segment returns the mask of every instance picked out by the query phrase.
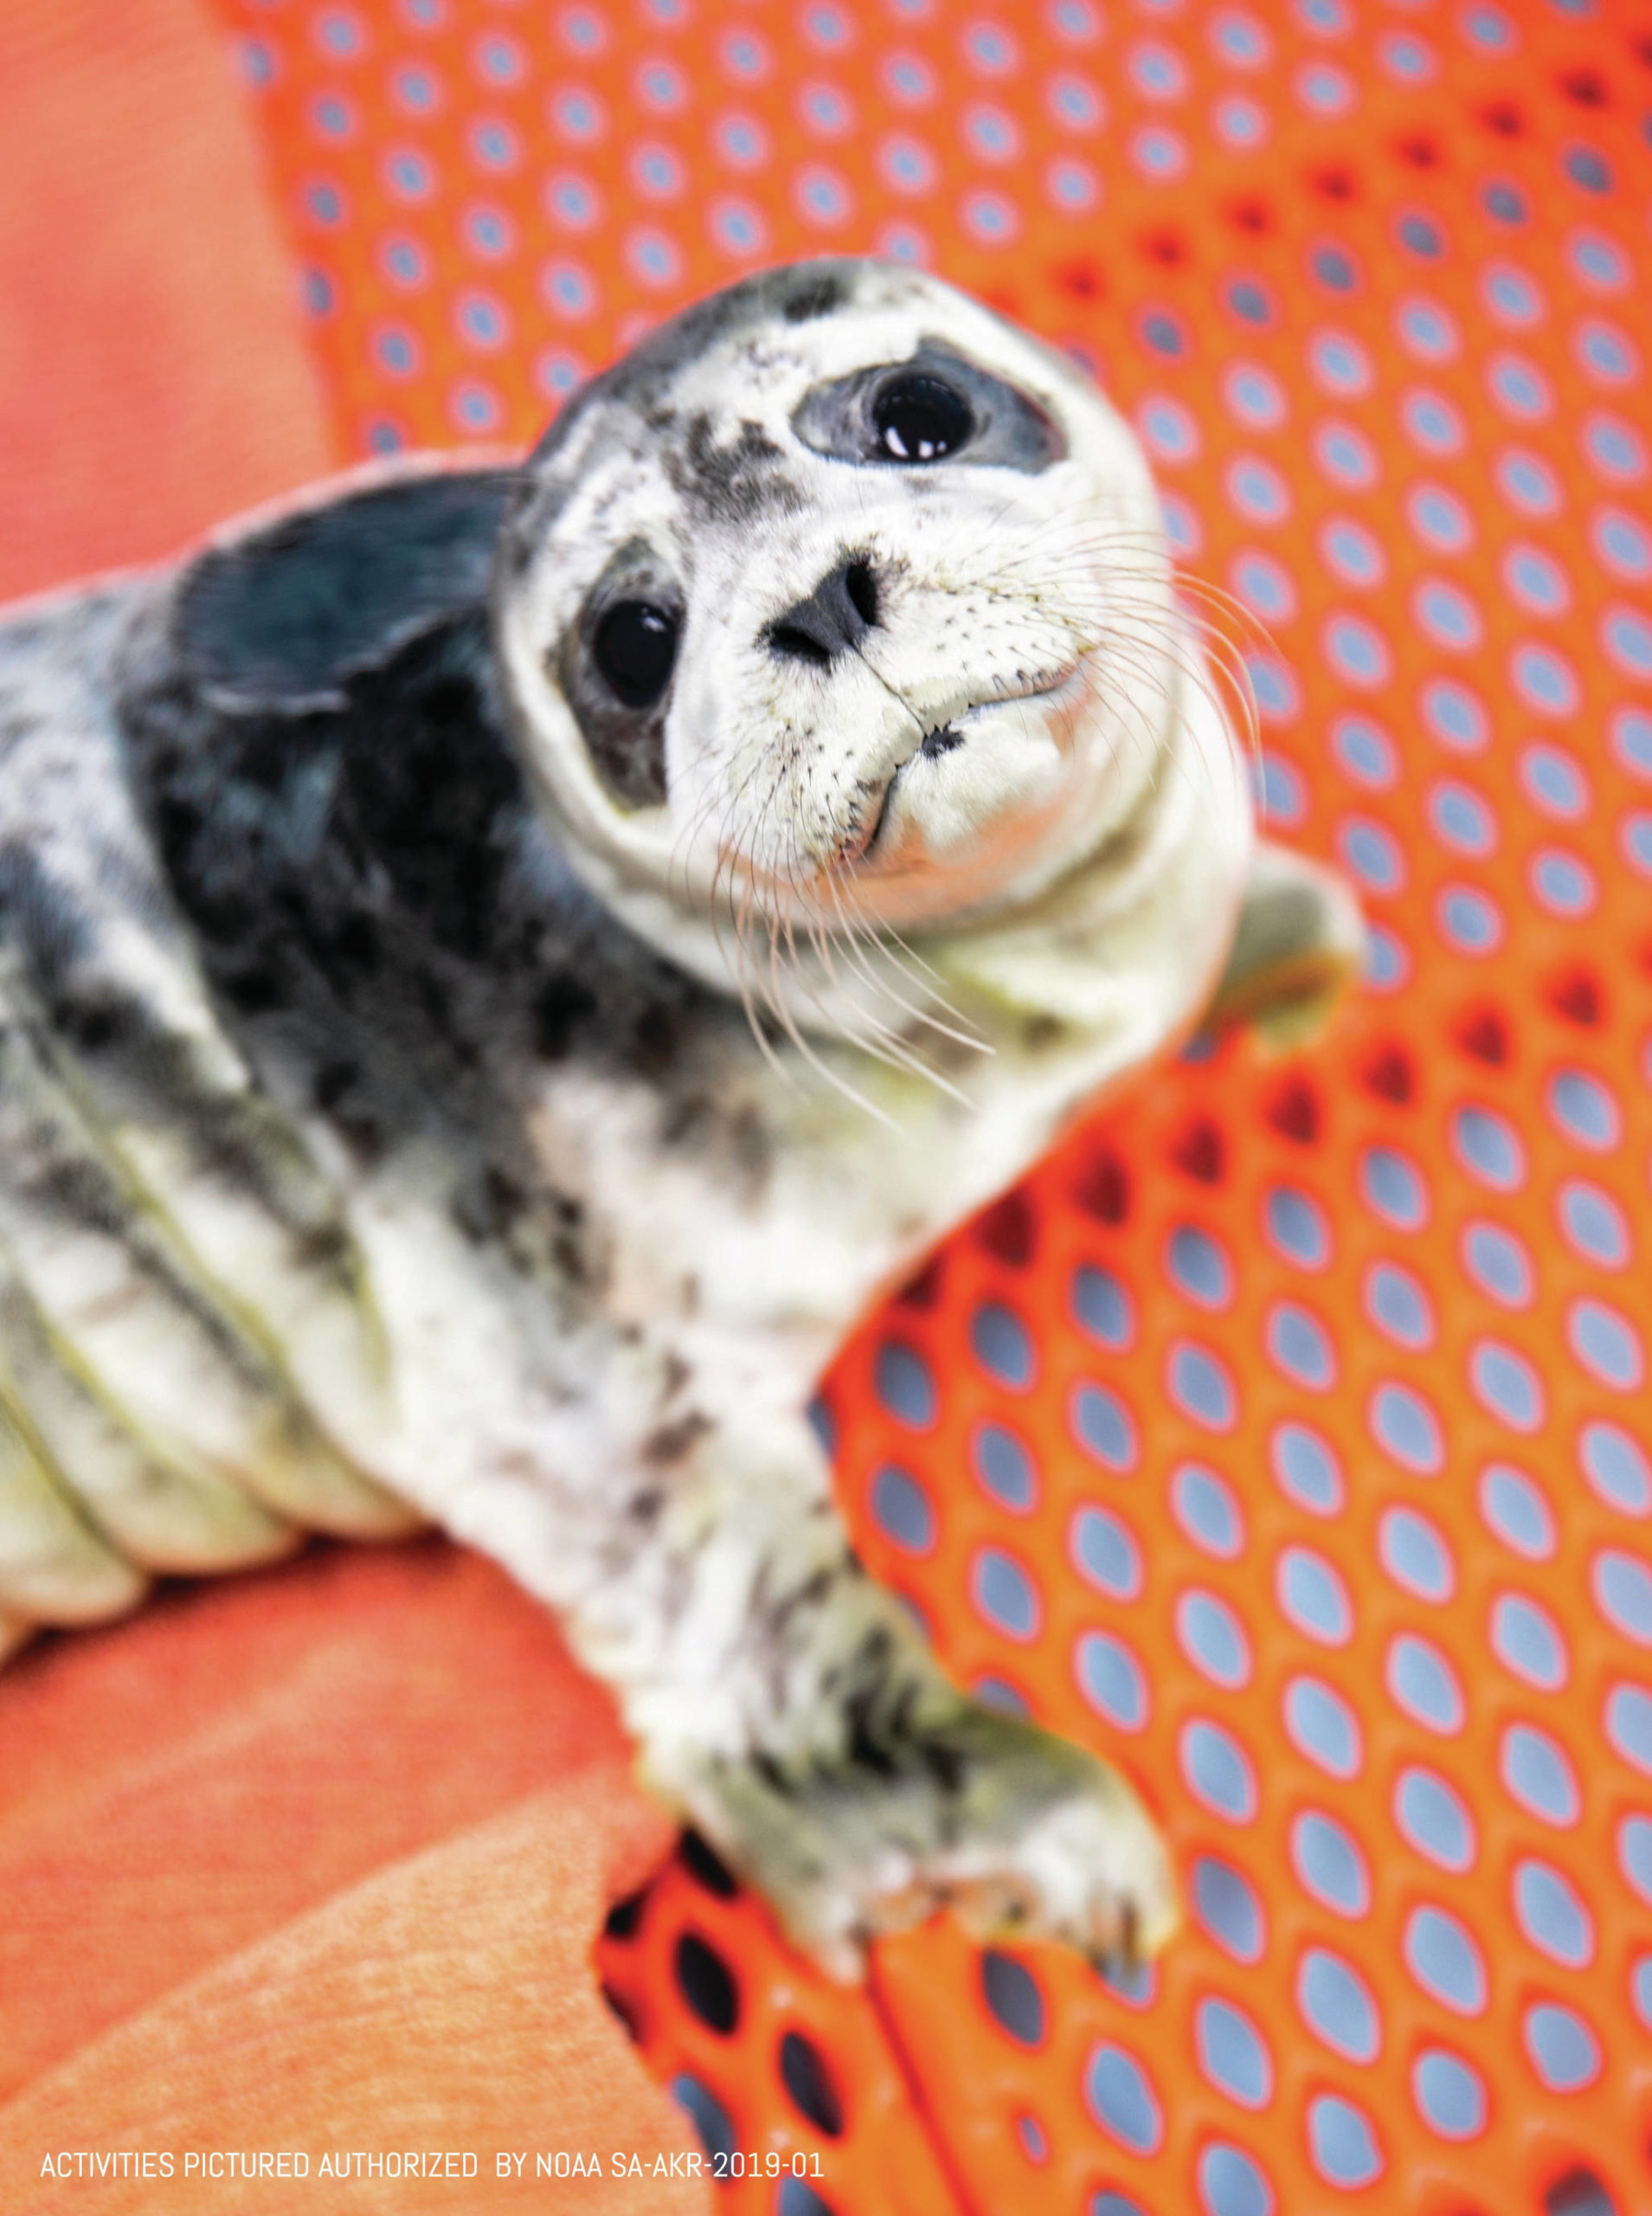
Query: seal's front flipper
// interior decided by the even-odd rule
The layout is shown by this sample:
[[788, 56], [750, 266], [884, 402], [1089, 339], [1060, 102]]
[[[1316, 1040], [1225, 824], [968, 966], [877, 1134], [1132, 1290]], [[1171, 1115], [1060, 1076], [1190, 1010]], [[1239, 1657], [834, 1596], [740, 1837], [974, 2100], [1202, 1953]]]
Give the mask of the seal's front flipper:
[[1257, 1029], [1266, 1047], [1282, 1052], [1311, 1041], [1322, 1030], [1340, 995], [1364, 970], [1367, 937], [1358, 904], [1345, 881], [1333, 871], [1270, 841], [1261, 841], [1255, 854], [1235, 942], [1205, 1020], [1213, 1028], [1243, 1021]]
[[1099, 1968], [1133, 1968], [1156, 1953], [1173, 1933], [1180, 1914], [1170, 1858], [1146, 1810], [1120, 1775], [1087, 1752], [1018, 1719], [993, 1712], [952, 1690], [931, 1663], [890, 1670], [884, 1685], [858, 1685], [852, 1710], [840, 1718], [823, 1710], [815, 1743], [744, 1760], [712, 1759], [676, 1778], [676, 1796], [727, 1858], [765, 1894], [792, 1941], [842, 1983], [864, 1976], [869, 1942], [950, 1906], [976, 1939], [1051, 1937], [1073, 1946]]

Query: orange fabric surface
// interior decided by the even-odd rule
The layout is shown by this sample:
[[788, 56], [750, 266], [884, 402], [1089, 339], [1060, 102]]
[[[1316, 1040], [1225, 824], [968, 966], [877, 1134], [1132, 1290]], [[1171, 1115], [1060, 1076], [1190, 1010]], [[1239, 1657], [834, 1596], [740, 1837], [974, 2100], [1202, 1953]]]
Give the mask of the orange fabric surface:
[[222, 35], [194, 0], [6, 0], [0, 16], [0, 600], [107, 567], [161, 558], [226, 516], [337, 466], [325, 428], [320, 385], [298, 329], [294, 280], [272, 217], [254, 137], [235, 96]]
[[[174, 2151], [172, 2182], [112, 2180], [95, 2187], [99, 2208], [133, 2212], [202, 2203], [224, 2208], [485, 2209], [520, 2206], [625, 2216], [690, 2216], [704, 2206], [704, 2189], [652, 2168], [688, 2155], [692, 2134], [621, 2041], [589, 1975], [588, 1947], [622, 1842], [630, 1852], [655, 1837], [650, 1820], [610, 1762], [346, 1891], [96, 2042], [0, 2114], [0, 2159], [14, 2151], [20, 2176], [41, 2150], [84, 2146], [90, 2116], [101, 2142]], [[190, 2178], [183, 2168], [188, 2150], [285, 2148], [308, 2153], [307, 2181]], [[376, 2177], [359, 2165], [337, 2185], [318, 2173], [323, 2158], [378, 2151], [438, 2149], [460, 2155], [460, 2176]], [[48, 2212], [84, 2205], [87, 2183], [41, 2181], [22, 2204]], [[561, 2153], [577, 2174], [547, 2183], [536, 2165]], [[509, 2183], [498, 2174], [501, 2154], [513, 2161]], [[616, 2177], [615, 2154], [637, 2159]]]
[[[685, 2216], [703, 2205], [687, 2179], [653, 2178], [652, 2161], [690, 2148], [689, 2128], [645, 2073], [598, 1996], [588, 1955], [607, 1904], [659, 1857], [669, 1828], [628, 1783], [628, 1754], [603, 1696], [567, 1663], [551, 1624], [491, 1567], [433, 1539], [372, 1553], [321, 1549], [297, 1568], [168, 1595], [128, 1625], [42, 1645], [8, 1671], [0, 1708], [0, 2206], [46, 2210], [74, 2205], [87, 2183], [40, 2176], [48, 2151], [147, 2148], [305, 2148], [311, 2158], [305, 2206], [396, 2208], [416, 2189], [421, 2205], [474, 2209], [533, 2202], [538, 2153], [636, 2150], [649, 2173], [635, 2181], [558, 2181], [554, 2206]], [[354, 2177], [335, 2187], [316, 2174], [322, 2154], [412, 2148], [475, 2152], [479, 2174], [469, 2181]], [[203, 2190], [181, 2174], [168, 2181], [100, 2181], [100, 2206], [164, 2211]], [[212, 2181], [212, 2205], [286, 2206], [290, 2183]], [[526, 2153], [521, 2180], [498, 2180], [498, 2150]]]
[[623, 1772], [626, 1751], [606, 1700], [565, 1659], [550, 1621], [492, 1568], [434, 1539], [370, 1553], [321, 1548], [299, 1565], [168, 1594], [125, 1625], [42, 1643], [8, 1668], [0, 1697], [0, 1988], [11, 2002], [0, 2015], [0, 2096], [12, 2093], [91, 2037], [389, 1865], [588, 1768], [607, 1778]]
[[[357, 1555], [322, 1548], [284, 1569], [163, 1597], [130, 1623], [36, 1646], [0, 1675], [0, 2209], [196, 2207], [202, 2181], [180, 2174], [186, 2148], [308, 2148], [309, 2183], [212, 2181], [209, 2205], [365, 2208], [537, 2206], [688, 2216], [705, 2198], [687, 2179], [535, 2181], [536, 2153], [628, 2150], [682, 2162], [691, 2130], [633, 2057], [598, 1996], [588, 1955], [607, 1903], [659, 1853], [669, 1828], [628, 1783], [628, 1752], [605, 1698], [569, 1663], [550, 1622], [496, 1571], [433, 1540]], [[10, 0], [0, 16], [0, 598], [166, 554], [228, 515], [325, 472], [335, 461], [253, 139], [215, 26], [188, 0]], [[324, 2150], [472, 2149], [479, 2174], [453, 2183], [317, 2177]], [[175, 2181], [54, 2181], [40, 2174], [48, 2151], [175, 2149]], [[526, 2154], [519, 2183], [493, 2174], [498, 2148]]]

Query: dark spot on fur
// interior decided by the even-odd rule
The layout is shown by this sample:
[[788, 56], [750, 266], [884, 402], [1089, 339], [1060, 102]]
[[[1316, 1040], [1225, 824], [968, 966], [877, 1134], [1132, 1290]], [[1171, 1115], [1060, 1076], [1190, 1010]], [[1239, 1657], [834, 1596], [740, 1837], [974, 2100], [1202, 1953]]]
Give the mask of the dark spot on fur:
[[791, 291], [782, 302], [781, 313], [786, 322], [795, 325], [832, 314], [848, 301], [852, 295], [845, 282], [832, 272], [824, 271], [807, 276]]
[[125, 1234], [130, 1227], [130, 1214], [98, 1165], [85, 1161], [57, 1159], [37, 1173], [34, 1186], [45, 1205], [52, 1211], [101, 1233], [119, 1237]]
[[53, 1010], [51, 1021], [66, 1036], [84, 1051], [93, 1053], [115, 1045], [127, 1035], [132, 1027], [132, 1011], [112, 1000], [102, 999], [83, 1002], [69, 1002]]
[[381, 1121], [371, 1114], [341, 1110], [334, 1111], [333, 1123], [359, 1163], [365, 1167], [371, 1167], [382, 1159], [385, 1145], [384, 1128]]
[[646, 1527], [656, 1520], [664, 1504], [664, 1496], [659, 1490], [645, 1490], [634, 1493], [627, 1504], [627, 1513], [633, 1522]]
[[702, 411], [690, 420], [683, 454], [666, 448], [661, 461], [674, 487], [692, 509], [722, 525], [744, 525], [776, 508], [794, 512], [803, 505], [796, 486], [777, 466], [783, 459], [782, 451], [756, 422], [743, 421], [733, 441], [718, 445], [712, 417]]
[[920, 1758], [930, 1775], [943, 1792], [956, 1796], [963, 1785], [968, 1767], [967, 1757], [939, 1738], [921, 1736], [916, 1743]]
[[409, 720], [396, 745], [363, 744], [350, 750], [345, 774], [348, 791], [365, 843], [384, 863], [406, 900], [426, 919], [437, 943], [473, 959], [488, 945], [505, 855], [498, 817], [520, 796], [517, 775], [500, 750], [479, 740], [475, 686], [462, 673], [434, 671], [420, 692], [417, 718]]
[[547, 977], [533, 999], [534, 1043], [537, 1053], [543, 1060], [560, 1060], [570, 1051], [578, 1028], [597, 1012], [596, 996], [581, 979], [565, 971], [554, 971]]
[[316, 1105], [324, 1113], [331, 1111], [338, 1102], [357, 1083], [360, 1075], [359, 1067], [349, 1060], [337, 1060], [325, 1064], [318, 1071], [312, 1085], [312, 1096]]
[[714, 1427], [710, 1419], [699, 1410], [691, 1410], [657, 1428], [646, 1438], [641, 1451], [645, 1460], [654, 1466], [676, 1462], [686, 1455], [699, 1440]]
[[852, 1764], [887, 1781], [897, 1774], [898, 1766], [893, 1755], [872, 1732], [871, 1705], [858, 1698], [848, 1704], [848, 1755]]
[[751, 1185], [759, 1185], [768, 1176], [771, 1165], [771, 1143], [768, 1130], [757, 1111], [748, 1105], [736, 1111], [730, 1124], [730, 1137], [736, 1167]]
[[632, 1033], [638, 1065], [645, 1074], [663, 1075], [674, 1056], [678, 1034], [675, 1012], [663, 1003], [655, 1002], [646, 1007], [637, 1019]]
[[777, 1630], [797, 1611], [813, 1606], [828, 1595], [835, 1582], [835, 1574], [830, 1568], [823, 1567], [814, 1571], [781, 1601], [773, 1612], [772, 1623]]
[[713, 1105], [704, 1095], [697, 1093], [679, 1093], [669, 1097], [664, 1105], [660, 1131], [661, 1142], [667, 1146], [679, 1145], [702, 1134], [714, 1114]]
[[486, 1164], [478, 1175], [466, 1180], [455, 1194], [452, 1204], [453, 1217], [467, 1239], [479, 1245], [501, 1243], [509, 1237], [523, 1201], [520, 1188], [494, 1164]]
[[794, 1800], [797, 1796], [797, 1788], [776, 1760], [765, 1750], [757, 1749], [749, 1757], [751, 1768], [777, 1797], [788, 1801]]
[[371, 915], [365, 909], [357, 908], [344, 917], [331, 936], [331, 947], [338, 962], [350, 970], [370, 974], [380, 960], [379, 932]]
[[483, 1172], [483, 1191], [487, 1196], [487, 1209], [498, 1230], [509, 1233], [524, 1207], [524, 1195], [514, 1178], [491, 1160]]
[[280, 981], [271, 969], [260, 966], [224, 973], [220, 981], [220, 989], [233, 1004], [248, 1016], [267, 1014], [284, 1005], [286, 997]]

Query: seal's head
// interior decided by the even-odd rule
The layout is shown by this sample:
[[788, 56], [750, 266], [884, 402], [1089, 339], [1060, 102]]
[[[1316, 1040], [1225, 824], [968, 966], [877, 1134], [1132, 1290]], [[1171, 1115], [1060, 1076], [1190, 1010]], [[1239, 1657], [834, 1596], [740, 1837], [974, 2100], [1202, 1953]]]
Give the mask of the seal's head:
[[873, 261], [820, 261], [769, 272], [713, 297], [661, 328], [574, 401], [537, 452], [502, 542], [493, 611], [507, 692], [526, 757], [582, 866], [635, 922], [666, 902], [679, 952], [686, 911], [755, 913], [770, 931], [929, 927], [1023, 903], [1102, 845], [1155, 776], [1188, 653], [1176, 619], [1156, 498], [1140, 448], [1117, 415], [1068, 361], [932, 276]]

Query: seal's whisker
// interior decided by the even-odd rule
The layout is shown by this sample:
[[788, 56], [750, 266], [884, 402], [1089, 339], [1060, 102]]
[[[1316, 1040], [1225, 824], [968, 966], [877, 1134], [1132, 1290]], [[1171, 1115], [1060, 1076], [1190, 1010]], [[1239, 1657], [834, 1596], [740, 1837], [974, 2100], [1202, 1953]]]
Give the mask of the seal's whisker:
[[[827, 879], [842, 928], [834, 943], [871, 989], [918, 1022], [925, 1023], [966, 1045], [974, 1043], [933, 1017], [931, 1012], [906, 1000], [890, 983], [887, 967], [880, 970], [872, 959], [873, 954], [890, 952], [881, 935], [872, 933], [843, 901], [843, 886], [837, 879]], [[965, 1097], [914, 1047], [907, 1044], [897, 1027], [871, 1016], [870, 1010], [865, 1012], [884, 1056], [931, 1082], [939, 1089], [961, 1100]]]

